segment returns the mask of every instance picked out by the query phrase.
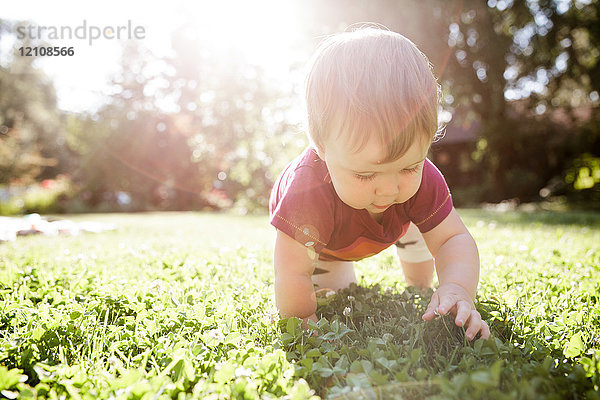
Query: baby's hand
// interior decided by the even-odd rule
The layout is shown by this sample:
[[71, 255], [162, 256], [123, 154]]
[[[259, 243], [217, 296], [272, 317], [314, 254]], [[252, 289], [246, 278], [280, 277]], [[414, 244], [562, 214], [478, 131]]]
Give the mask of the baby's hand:
[[486, 322], [482, 320], [480, 315], [476, 310], [470, 296], [460, 285], [449, 283], [440, 286], [434, 293], [426, 311], [422, 317], [426, 321], [430, 321], [438, 315], [445, 315], [449, 312], [456, 315], [455, 322], [457, 326], [468, 326], [466, 333], [466, 337], [471, 341], [479, 332], [482, 338], [488, 339], [490, 335], [490, 331]]

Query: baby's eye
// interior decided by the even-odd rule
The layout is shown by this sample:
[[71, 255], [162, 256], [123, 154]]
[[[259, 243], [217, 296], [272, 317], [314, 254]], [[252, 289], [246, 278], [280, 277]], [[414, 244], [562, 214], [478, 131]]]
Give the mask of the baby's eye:
[[360, 180], [363, 181], [370, 181], [374, 179], [376, 175], [376, 174], [365, 175], [355, 174], [355, 177]]
[[416, 173], [419, 169], [421, 166], [421, 164], [419, 164], [411, 168], [404, 169], [403, 172], [406, 173]]

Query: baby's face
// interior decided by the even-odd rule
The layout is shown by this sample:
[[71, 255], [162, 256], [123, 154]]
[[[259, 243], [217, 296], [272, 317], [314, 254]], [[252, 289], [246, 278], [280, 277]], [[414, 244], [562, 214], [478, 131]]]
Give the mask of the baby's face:
[[386, 153], [383, 147], [375, 140], [371, 140], [360, 152], [354, 152], [346, 145], [335, 139], [330, 139], [319, 153], [326, 163], [335, 189], [341, 200], [348, 205], [356, 209], [365, 209], [373, 215], [382, 213], [393, 204], [407, 202], [419, 189], [421, 183], [423, 164], [430, 145], [418, 141], [412, 144], [408, 151], [400, 158], [394, 161], [383, 164], [378, 161], [385, 158]]

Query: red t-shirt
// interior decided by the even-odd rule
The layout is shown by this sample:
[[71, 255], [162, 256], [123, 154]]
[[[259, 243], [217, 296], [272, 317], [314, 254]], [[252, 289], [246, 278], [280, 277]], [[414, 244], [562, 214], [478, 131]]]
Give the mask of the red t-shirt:
[[381, 223], [376, 222], [365, 209], [354, 209], [340, 200], [332, 184], [325, 162], [318, 157], [314, 148], [309, 147], [286, 167], [277, 180], [271, 192], [269, 208], [271, 224], [306, 247], [312, 247], [322, 260], [329, 261], [337, 260], [352, 261], [359, 260], [376, 254], [393, 244], [405, 233], [412, 220], [422, 233], [431, 230], [444, 220], [453, 207], [449, 189], [440, 171], [426, 158], [424, 165], [421, 184], [416, 194], [405, 203], [395, 204], [385, 210]]

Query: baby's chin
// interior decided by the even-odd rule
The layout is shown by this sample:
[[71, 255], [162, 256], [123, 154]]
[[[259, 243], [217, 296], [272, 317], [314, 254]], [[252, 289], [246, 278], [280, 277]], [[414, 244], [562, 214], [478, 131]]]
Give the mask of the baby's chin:
[[374, 214], [379, 214], [384, 212], [394, 206], [398, 204], [402, 204], [404, 202], [396, 201], [392, 203], [387, 205], [383, 205], [379, 206], [373, 203], [363, 208]]
[[360, 207], [360, 209], [363, 209], [367, 211], [371, 214], [373, 215], [377, 214], [381, 214], [383, 213], [395, 204], [395, 203], [390, 204], [379, 207], [372, 203], [368, 205]]
[[344, 201], [345, 204], [352, 208], [356, 210], [364, 210], [368, 211], [372, 214], [379, 214], [384, 212], [391, 207], [399, 203], [396, 201], [393, 203], [386, 205], [382, 208], [372, 203], [366, 204], [354, 204], [347, 202]]

